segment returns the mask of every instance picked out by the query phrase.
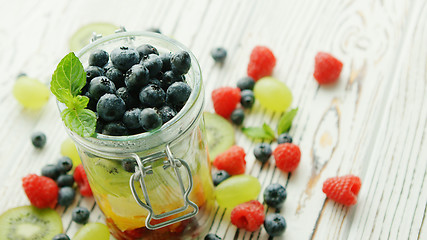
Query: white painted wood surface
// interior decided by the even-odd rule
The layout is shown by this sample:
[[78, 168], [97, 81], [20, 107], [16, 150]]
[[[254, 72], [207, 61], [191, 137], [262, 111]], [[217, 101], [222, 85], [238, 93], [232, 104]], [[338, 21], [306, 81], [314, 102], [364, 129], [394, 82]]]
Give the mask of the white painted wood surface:
[[[307, 0], [261, 1], [249, 0], [229, 1], [225, 0], [153, 1], [87, 1], [81, 0], [45, 1], [2, 0], [0, 14], [0, 213], [10, 208], [29, 204], [21, 186], [21, 178], [29, 173], [38, 173], [43, 165], [54, 162], [59, 156], [59, 145], [67, 137], [52, 97], [41, 111], [24, 110], [13, 98], [11, 91], [15, 77], [22, 71], [47, 83], [57, 63], [68, 51], [68, 39], [81, 25], [100, 21], [123, 25], [129, 30], [141, 30], [157, 26], [166, 34], [189, 46], [200, 61], [209, 102], [211, 90], [224, 85], [235, 86], [236, 80], [245, 75], [250, 50], [256, 45], [268, 45], [278, 57], [274, 75], [289, 86], [294, 96], [293, 106], [299, 108], [291, 133], [302, 151], [301, 165], [290, 176], [276, 169], [273, 161], [263, 167], [255, 161], [252, 152], [254, 144], [237, 131], [236, 142], [247, 150], [247, 173], [258, 177], [264, 189], [271, 181], [287, 185], [288, 197], [281, 212], [289, 224], [286, 233], [280, 239], [427, 239], [426, 207], [427, 197], [427, 2], [423, 0], [340, 0], [318, 1]], [[327, 199], [321, 190], [322, 182], [328, 177], [351, 173], [363, 178], [357, 206], [346, 208]], [[339, 84], [329, 88], [319, 87], [312, 77], [314, 57], [318, 51], [329, 51], [343, 61], [344, 65]], [[210, 230], [225, 239], [268, 239], [265, 229], [252, 233], [238, 230], [229, 222], [228, 211], [219, 208]], [[105, 221], [92, 198], [78, 198], [69, 209], [56, 208], [63, 217], [64, 228], [71, 237], [81, 226], [71, 222], [71, 209], [78, 204], [92, 209], [91, 221]], [[264, 121], [274, 126], [280, 115], [267, 112], [257, 104], [245, 121], [245, 126], [260, 126]], [[48, 143], [42, 151], [33, 148], [29, 136], [35, 129], [47, 133]], [[224, 65], [215, 64], [208, 53], [215, 46], [224, 46], [229, 52]], [[210, 102], [206, 110], [213, 110]]]

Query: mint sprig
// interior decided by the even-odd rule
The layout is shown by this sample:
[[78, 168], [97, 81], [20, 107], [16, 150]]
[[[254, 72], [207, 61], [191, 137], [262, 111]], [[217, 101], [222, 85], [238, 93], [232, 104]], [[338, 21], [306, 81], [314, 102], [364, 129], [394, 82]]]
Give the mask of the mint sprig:
[[293, 120], [296, 115], [298, 111], [298, 108], [294, 108], [296, 109], [292, 109], [283, 114], [278, 123], [277, 131], [278, 135], [289, 131], [292, 125]]
[[85, 96], [80, 96], [81, 90], [86, 85], [86, 74], [82, 64], [72, 51], [61, 60], [52, 76], [51, 87], [51, 91], [59, 101], [65, 104], [68, 108], [61, 112], [61, 117], [65, 124], [69, 129], [83, 137], [90, 137], [95, 133], [96, 121], [96, 114], [92, 111], [88, 109], [85, 109], [89, 101], [89, 99]]
[[274, 131], [265, 123], [264, 123], [262, 127], [244, 127], [242, 128], [242, 132], [248, 137], [254, 139], [266, 140], [270, 140], [270, 141], [275, 139]]

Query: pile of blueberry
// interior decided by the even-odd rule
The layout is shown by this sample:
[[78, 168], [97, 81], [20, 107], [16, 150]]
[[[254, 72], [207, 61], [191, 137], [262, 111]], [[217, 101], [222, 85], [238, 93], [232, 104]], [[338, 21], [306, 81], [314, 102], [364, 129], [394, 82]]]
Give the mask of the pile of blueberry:
[[156, 48], [148, 44], [143, 44], [135, 49], [130, 47], [124, 46], [112, 50], [110, 54], [101, 49], [94, 50], [90, 55], [88, 61], [89, 65], [85, 70], [87, 77], [86, 85], [82, 90], [82, 94], [90, 98], [88, 108], [97, 113], [98, 117], [96, 131], [98, 133], [117, 136], [130, 135], [155, 130], [171, 119], [180, 111], [187, 101], [191, 93], [191, 88], [185, 81], [185, 75], [191, 67], [191, 59], [189, 53], [185, 51], [181, 51], [174, 53], [166, 53], [160, 54]]

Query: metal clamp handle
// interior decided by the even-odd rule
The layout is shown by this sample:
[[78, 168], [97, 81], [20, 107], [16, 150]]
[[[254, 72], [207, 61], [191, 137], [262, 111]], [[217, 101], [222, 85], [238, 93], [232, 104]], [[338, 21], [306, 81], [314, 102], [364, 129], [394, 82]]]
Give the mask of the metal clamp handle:
[[[136, 161], [138, 165], [137, 170], [130, 178], [130, 186], [133, 196], [138, 204], [149, 212], [145, 222], [146, 228], [152, 230], [158, 229], [195, 216], [199, 210], [197, 205], [188, 198], [193, 186], [193, 181], [190, 168], [188, 164], [183, 159], [174, 158], [172, 154], [168, 143], [165, 152], [158, 153], [148, 156], [142, 159], [136, 154], [132, 154], [132, 156]], [[153, 173], [150, 163], [166, 156], [168, 160], [163, 162], [165, 171], [168, 167], [172, 167], [177, 177], [179, 185], [184, 201], [184, 206], [161, 214], [154, 214], [144, 179], [145, 175]], [[189, 206], [193, 207], [193, 211], [186, 214], [154, 225], [149, 222], [153, 219], [161, 219], [183, 212], [188, 209]], [[186, 190], [179, 169], [182, 165], [187, 171], [187, 175], [189, 183]], [[139, 198], [134, 182], [139, 181], [145, 199], [145, 203]]]

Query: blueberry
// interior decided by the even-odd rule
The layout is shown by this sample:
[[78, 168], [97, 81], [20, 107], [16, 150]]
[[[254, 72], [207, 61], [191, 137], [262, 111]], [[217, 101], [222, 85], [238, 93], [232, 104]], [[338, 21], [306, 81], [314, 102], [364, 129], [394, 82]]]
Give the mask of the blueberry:
[[124, 101], [120, 98], [113, 94], [104, 94], [99, 100], [97, 104], [97, 112], [99, 115], [99, 117], [106, 121], [113, 121], [122, 119], [123, 115], [124, 114], [126, 110], [126, 106]]
[[149, 78], [149, 72], [147, 68], [139, 64], [136, 64], [131, 67], [126, 73], [125, 80], [126, 87], [131, 91], [139, 91], [143, 86], [147, 85]]
[[115, 84], [116, 88], [122, 87], [125, 86], [124, 81], [125, 75], [118, 69], [114, 67], [111, 67], [106, 71], [105, 76], [109, 79]]
[[160, 54], [160, 56], [159, 56], [162, 61], [162, 72], [165, 72], [171, 70], [171, 58], [172, 54], [170, 53], [162, 53], [164, 54]]
[[97, 100], [92, 97], [90, 93], [91, 92], [86, 92], [84, 95], [89, 98], [89, 101], [86, 107], [86, 108], [91, 110], [95, 112], [96, 112], [96, 110]]
[[124, 124], [121, 122], [111, 122], [104, 125], [104, 126], [102, 130], [102, 134], [106, 135], [117, 136], [124, 136], [128, 135], [128, 131]]
[[88, 209], [84, 207], [77, 207], [73, 209], [72, 214], [72, 220], [77, 223], [80, 224], [86, 224], [88, 221], [90, 213]]
[[51, 164], [49, 164], [42, 167], [41, 171], [41, 175], [47, 177], [52, 178], [50, 179], [56, 180], [61, 173], [60, 169], [56, 166], [58, 165]]
[[151, 108], [146, 108], [141, 111], [141, 113], [139, 119], [140, 124], [145, 131], [150, 131], [158, 128], [161, 127], [162, 123], [162, 121], [161, 117], [157, 114], [155, 110]]
[[70, 205], [73, 203], [75, 196], [75, 190], [71, 187], [63, 187], [59, 189], [58, 196], [58, 204], [65, 207]]
[[148, 85], [142, 89], [139, 95], [139, 98], [141, 102], [144, 106], [151, 107], [157, 107], [162, 105], [165, 103], [166, 95], [163, 89], [156, 85], [152, 84]]
[[180, 107], [184, 106], [188, 99], [191, 93], [191, 89], [189, 85], [187, 83], [183, 82], [174, 82], [167, 90], [166, 97], [166, 101], [171, 105], [175, 107]]
[[65, 173], [71, 170], [73, 166], [72, 160], [68, 157], [64, 156], [60, 158], [59, 158], [57, 162], [57, 168], [63, 173]]
[[140, 123], [139, 122], [139, 117], [141, 113], [141, 109], [137, 108], [133, 108], [135, 109], [128, 110], [124, 113], [123, 118], [123, 122], [128, 129], [137, 129], [141, 127]]
[[231, 120], [233, 124], [237, 125], [241, 125], [243, 122], [245, 115], [243, 109], [239, 108], [236, 109], [232, 112], [230, 116], [230, 120]]
[[70, 237], [69, 239], [68, 235], [61, 233], [62, 234], [58, 234], [53, 237], [52, 240], [70, 240]]
[[243, 108], [248, 109], [252, 108], [253, 105], [255, 100], [254, 94], [252, 90], [245, 89], [247, 90], [241, 90], [241, 97], [240, 102]]
[[102, 133], [104, 127], [106, 123], [100, 118], [98, 118], [96, 123], [96, 127], [95, 132], [98, 133]]
[[171, 67], [173, 71], [179, 74], [186, 74], [189, 70], [191, 66], [191, 58], [188, 52], [184, 51], [180, 51], [176, 53], [174, 53], [171, 57]]
[[91, 97], [96, 100], [100, 99], [100, 97], [107, 93], [115, 93], [116, 89], [114, 83], [104, 76], [100, 76], [92, 79], [89, 86], [89, 92]]
[[34, 147], [38, 148], [42, 148], [44, 147], [46, 143], [46, 139], [47, 139], [45, 134], [41, 132], [34, 132], [31, 136], [31, 140]]
[[123, 72], [125, 72], [129, 70], [132, 66], [138, 63], [140, 59], [138, 51], [132, 48], [126, 47], [127, 46], [123, 46], [115, 49], [111, 52], [110, 57], [112, 62], [115, 67]]
[[147, 68], [149, 72], [150, 77], [153, 77], [157, 75], [162, 69], [163, 62], [162, 61], [158, 55], [154, 54], [149, 54], [147, 57], [142, 60], [141, 64]]
[[86, 75], [86, 81], [87, 85], [93, 78], [101, 76], [104, 76], [104, 70], [101, 68], [97, 66], [89, 66], [85, 69]]
[[69, 186], [67, 187], [72, 187], [74, 183], [74, 179], [72, 175], [70, 175], [64, 174], [66, 175], [61, 175], [57, 178], [56, 182], [58, 186], [58, 187], [62, 188], [61, 187]]
[[263, 163], [267, 162], [270, 157], [272, 153], [272, 149], [269, 143], [260, 143], [254, 146], [254, 155], [256, 159]]
[[90, 66], [94, 66], [103, 67], [107, 64], [109, 60], [109, 56], [107, 52], [101, 49], [96, 49], [98, 50], [94, 50], [90, 55], [88, 61]]
[[242, 90], [248, 89], [249, 90], [253, 90], [255, 83], [254, 79], [248, 76], [242, 78], [237, 81], [237, 87], [241, 89]]
[[161, 87], [161, 81], [156, 78], [151, 78], [148, 82], [148, 84], [153, 84], [158, 86]]
[[135, 167], [137, 166], [137, 162], [133, 159], [123, 159], [121, 163], [122, 166], [124, 170], [128, 172], [133, 173], [135, 172]]
[[163, 106], [158, 110], [158, 114], [159, 114], [161, 118], [163, 123], [165, 123], [172, 119], [175, 115], [176, 117], [176, 111], [169, 106]]
[[161, 32], [159, 28], [155, 27], [150, 27], [152, 28], [148, 28], [146, 31], [157, 33], [161, 34]]
[[117, 88], [116, 95], [124, 101], [126, 106], [126, 109], [131, 109], [136, 107], [140, 104], [139, 103], [138, 99], [133, 96], [128, 90], [126, 87], [122, 87], [118, 89]]
[[159, 81], [161, 81], [161, 87], [166, 91], [170, 85], [171, 85], [176, 82], [180, 82], [183, 81], [182, 76], [172, 71], [167, 71], [163, 74], [163, 78]]
[[293, 141], [292, 137], [287, 133], [283, 133], [279, 135], [277, 139], [278, 144], [287, 143], [292, 143]]
[[204, 239], [205, 240], [221, 240], [221, 238], [215, 234], [211, 233], [210, 233], [206, 235]]
[[266, 231], [270, 236], [274, 237], [282, 235], [285, 231], [286, 229], [286, 222], [284, 218], [284, 217], [279, 214], [275, 213], [271, 213], [273, 214], [268, 214], [265, 218], [264, 223], [264, 227]]
[[263, 193], [264, 199], [264, 201], [268, 206], [273, 207], [277, 209], [280, 209], [286, 199], [287, 195], [286, 189], [281, 185], [277, 183], [273, 183], [266, 187], [266, 188]]
[[144, 44], [136, 48], [137, 52], [138, 51], [140, 58], [140, 60], [147, 58], [148, 55], [152, 54], [159, 55], [158, 50], [156, 48], [149, 44]]
[[222, 170], [218, 170], [220, 171], [216, 171], [212, 176], [214, 186], [216, 186], [220, 184], [222, 182], [230, 177], [230, 173], [229, 175], [226, 171]]
[[222, 47], [218, 47], [211, 50], [211, 55], [215, 62], [221, 63], [224, 62], [225, 59], [227, 55], [227, 51]]

